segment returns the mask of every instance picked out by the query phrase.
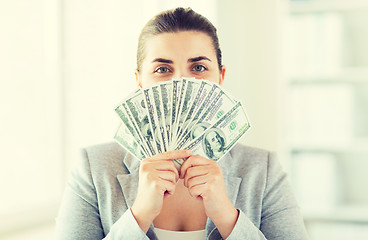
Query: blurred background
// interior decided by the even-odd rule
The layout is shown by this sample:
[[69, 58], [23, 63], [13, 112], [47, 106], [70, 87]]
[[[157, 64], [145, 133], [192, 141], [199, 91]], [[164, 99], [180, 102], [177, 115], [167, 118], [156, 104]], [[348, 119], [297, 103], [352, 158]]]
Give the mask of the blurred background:
[[135, 56], [139, 32], [148, 19], [161, 11], [179, 6], [190, 7], [205, 16], [217, 27], [225, 65], [227, 69], [224, 87], [242, 100], [253, 126], [240, 141], [245, 144], [278, 152], [280, 161], [288, 175], [300, 204], [307, 228], [312, 240], [368, 239], [368, 167], [368, 0], [244, 0], [234, 1], [206, 0], [199, 1], [147, 0], [130, 1], [126, 0], [0, 0], [0, 239], [7, 240], [29, 239], [34, 240], [52, 239], [58, 209], [69, 170], [77, 158], [81, 147], [111, 141], [119, 122], [113, 108], [135, 88]]

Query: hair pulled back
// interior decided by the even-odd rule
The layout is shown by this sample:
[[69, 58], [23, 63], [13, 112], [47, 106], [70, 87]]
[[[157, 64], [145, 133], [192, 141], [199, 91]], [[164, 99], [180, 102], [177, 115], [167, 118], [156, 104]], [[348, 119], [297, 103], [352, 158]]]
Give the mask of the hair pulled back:
[[140, 71], [141, 69], [142, 62], [145, 56], [145, 44], [148, 39], [159, 34], [164, 33], [174, 33], [184, 31], [195, 31], [202, 32], [208, 35], [212, 40], [213, 46], [216, 52], [216, 54], [219, 68], [220, 72], [222, 68], [221, 57], [222, 59], [221, 51], [219, 46], [219, 42], [216, 29], [213, 25], [208, 19], [197, 13], [190, 8], [175, 8], [177, 9], [169, 10], [165, 11], [157, 15], [147, 22], [147, 23], [142, 30], [139, 37], [137, 53], [137, 71]]

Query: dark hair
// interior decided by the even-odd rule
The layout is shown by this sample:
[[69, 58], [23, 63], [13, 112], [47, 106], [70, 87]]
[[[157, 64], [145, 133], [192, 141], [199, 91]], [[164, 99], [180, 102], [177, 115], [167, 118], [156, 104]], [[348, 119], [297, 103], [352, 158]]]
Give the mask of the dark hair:
[[190, 8], [176, 8], [176, 9], [165, 11], [157, 15], [150, 20], [143, 28], [139, 37], [137, 53], [137, 71], [141, 70], [141, 65], [144, 58], [144, 49], [146, 40], [161, 33], [173, 33], [183, 31], [195, 31], [202, 32], [208, 35], [212, 40], [213, 45], [216, 51], [217, 59], [220, 72], [222, 68], [221, 59], [222, 57], [220, 48], [216, 29], [213, 25], [208, 19], [197, 13]]

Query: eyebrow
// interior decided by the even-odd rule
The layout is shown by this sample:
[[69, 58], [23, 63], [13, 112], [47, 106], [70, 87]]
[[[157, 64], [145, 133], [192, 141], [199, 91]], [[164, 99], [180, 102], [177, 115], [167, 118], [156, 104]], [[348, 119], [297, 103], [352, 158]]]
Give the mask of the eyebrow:
[[197, 62], [202, 60], [206, 60], [211, 62], [212, 61], [208, 58], [204, 56], [199, 56], [197, 57], [196, 57], [188, 59], [188, 62]]
[[[211, 62], [212, 61], [208, 58], [204, 56], [197, 56], [199, 57], [190, 58], [189, 57], [188, 62], [197, 62], [202, 60], [206, 60]], [[157, 62], [172, 64], [173, 62], [172, 60], [161, 58], [155, 58], [152, 62], [152, 63]]]
[[156, 62], [167, 63], [172, 64], [173, 62], [174, 61], [162, 58], [155, 58], [152, 62], [152, 63]]

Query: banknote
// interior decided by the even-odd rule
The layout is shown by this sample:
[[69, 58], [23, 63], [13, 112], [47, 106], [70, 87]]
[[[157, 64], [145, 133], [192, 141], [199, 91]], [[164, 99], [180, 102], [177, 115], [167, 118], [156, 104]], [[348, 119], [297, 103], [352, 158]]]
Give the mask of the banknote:
[[142, 145], [138, 143], [136, 139], [132, 133], [131, 135], [131, 133], [127, 126], [123, 123], [121, 123], [118, 129], [115, 134], [114, 139], [114, 140], [126, 149], [134, 156], [140, 160], [141, 160], [147, 157], [142, 148]]
[[176, 132], [174, 140], [175, 141], [177, 142], [177, 138], [179, 137], [179, 133], [181, 133], [182, 128], [184, 125], [184, 121], [185, 121], [194, 101], [198, 98], [196, 97], [201, 95], [197, 93], [201, 85], [201, 82], [199, 81], [188, 79], [186, 86], [185, 92], [183, 95], [182, 103], [178, 112], [178, 115], [176, 121]]
[[186, 127], [191, 126], [192, 126], [191, 123], [199, 118], [201, 112], [208, 106], [211, 101], [211, 95], [212, 97], [217, 94], [213, 94], [216, 87], [211, 83], [207, 81], [202, 81], [200, 86], [196, 97], [187, 115], [179, 132], [178, 133], [177, 142], [179, 142], [182, 136], [186, 134], [187, 133], [189, 129]]
[[165, 126], [166, 135], [167, 143], [167, 149], [169, 150], [173, 150], [169, 148], [171, 141], [171, 133], [170, 135], [171, 129], [171, 122], [172, 106], [171, 102], [172, 98], [172, 81], [165, 81], [167, 82], [163, 82], [159, 83], [160, 91], [160, 99], [162, 106], [163, 114], [163, 118]]
[[182, 137], [179, 143], [177, 143], [177, 149], [181, 149], [186, 143], [193, 139], [206, 129], [217, 121], [229, 109], [235, 104], [231, 96], [230, 96], [217, 86], [220, 91], [212, 101], [202, 115], [188, 126], [189, 130], [186, 133], [186, 135]]
[[[176, 121], [178, 105], [179, 103], [179, 97], [181, 93], [181, 88], [182, 86], [181, 79], [173, 79], [172, 82], [172, 98], [171, 105], [172, 103], [171, 120], [171, 126], [170, 139], [172, 140], [173, 138], [173, 134], [175, 130], [174, 127]], [[171, 149], [174, 147], [174, 142], [175, 141], [171, 141], [170, 146], [170, 150]]]
[[[152, 153], [149, 151], [144, 139], [137, 127], [134, 123], [132, 118], [128, 112], [126, 112], [127, 107], [125, 102], [123, 102], [117, 107], [115, 109], [116, 112], [122, 121], [122, 122], [129, 131], [134, 137], [136, 141], [140, 146], [144, 152], [146, 156], [152, 156]], [[118, 130], [119, 131], [120, 127]]]
[[144, 89], [143, 91], [144, 97], [144, 103], [146, 107], [148, 118], [148, 120], [150, 127], [153, 139], [153, 142], [156, 152], [159, 153], [165, 152], [163, 146], [163, 141], [161, 136], [159, 124], [156, 110], [154, 100], [153, 91], [152, 87], [148, 89]]
[[[238, 102], [224, 115], [214, 124], [204, 131], [200, 136], [193, 140], [186, 146], [182, 149], [188, 149], [192, 150], [193, 155], [199, 155], [206, 158], [217, 161], [219, 160], [228, 152], [250, 127], [250, 125], [245, 112], [242, 107], [241, 102]], [[175, 162], [181, 165], [185, 160], [181, 159]]]
[[148, 149], [152, 156], [158, 153], [153, 134], [154, 134], [152, 129], [151, 127], [150, 120], [146, 106], [143, 91], [141, 90], [126, 100], [126, 104], [123, 105], [127, 107], [127, 112], [130, 112], [130, 116], [132, 117], [134, 123], [137, 127], [144, 139]]
[[163, 151], [168, 151], [168, 142], [166, 126], [165, 118], [162, 101], [161, 100], [161, 96], [160, 87], [158, 84], [157, 86], [153, 86], [152, 89], [154, 100], [155, 105], [156, 109], [156, 113], [157, 121], [159, 125], [161, 141], [163, 147]]
[[178, 120], [182, 106], [184, 103], [184, 98], [187, 87], [188, 79], [182, 78], [181, 81], [180, 93], [178, 95], [176, 107], [176, 114], [175, 121], [173, 125], [172, 132], [173, 130], [172, 136], [173, 134], [173, 142], [176, 143], [175, 138], [176, 140], [176, 136], [178, 124]]
[[[250, 125], [242, 104], [237, 99], [219, 85], [204, 79], [186, 78], [182, 78], [159, 82], [146, 88], [136, 90], [123, 100], [123, 102], [114, 109], [122, 121], [114, 136], [114, 140], [137, 158], [141, 159], [152, 156], [158, 153], [179, 149], [191, 149], [194, 153], [216, 161], [229, 151], [244, 133], [249, 129]], [[178, 159], [173, 162], [179, 168], [183, 160]]]

